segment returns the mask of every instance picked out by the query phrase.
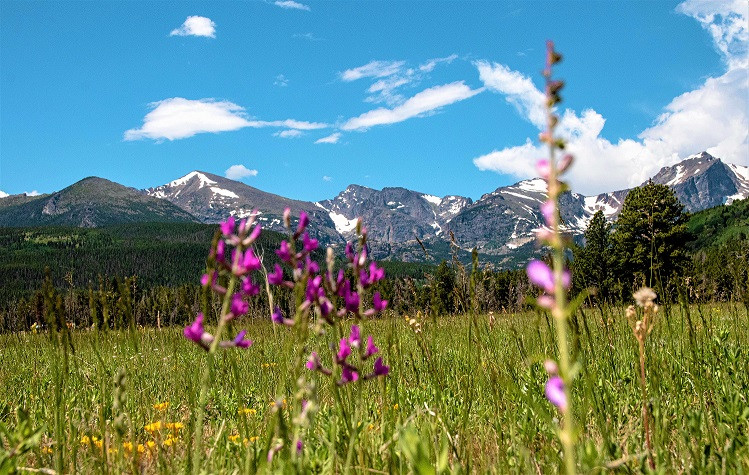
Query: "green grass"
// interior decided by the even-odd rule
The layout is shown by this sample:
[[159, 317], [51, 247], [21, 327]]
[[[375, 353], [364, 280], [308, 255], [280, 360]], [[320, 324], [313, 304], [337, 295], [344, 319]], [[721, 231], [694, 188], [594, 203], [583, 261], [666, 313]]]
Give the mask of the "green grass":
[[[432, 473], [433, 469], [504, 473], [553, 473], [561, 470], [560, 445], [555, 432], [557, 412], [544, 398], [544, 359], [555, 354], [551, 319], [536, 314], [500, 315], [492, 327], [487, 317], [447, 317], [421, 320], [422, 333], [415, 333], [402, 317], [363, 322], [363, 335], [372, 333], [392, 373], [386, 378], [343, 387], [341, 402], [335, 403], [333, 383], [318, 373], [302, 373], [316, 385], [319, 410], [305, 430], [303, 457], [287, 463], [277, 456], [273, 468], [288, 472], [301, 469], [310, 472], [403, 472]], [[0, 421], [14, 429], [16, 408], [26, 409], [34, 427], [44, 427], [40, 445], [15, 461], [21, 467], [62, 469], [68, 472], [186, 472], [192, 442], [191, 429], [207, 355], [181, 336], [181, 329], [140, 329], [135, 333], [74, 331], [67, 378], [58, 378], [62, 354], [48, 334], [0, 334]], [[657, 468], [666, 472], [710, 472], [739, 473], [749, 471], [749, 389], [747, 316], [743, 307], [724, 305], [671, 309], [670, 316], [661, 315], [647, 343], [647, 378], [653, 421], [653, 439]], [[580, 365], [573, 389], [574, 416], [581, 430], [576, 456], [580, 472], [647, 472], [642, 434], [637, 345], [621, 309], [578, 313], [572, 345]], [[274, 444], [271, 431], [279, 419], [269, 402], [280, 396], [287, 400], [282, 416], [298, 406], [295, 383], [287, 377], [294, 356], [289, 345], [290, 330], [262, 321], [248, 320], [240, 322], [255, 343], [249, 350], [219, 351], [206, 409], [204, 471], [211, 474], [265, 470], [267, 449]], [[183, 423], [185, 427], [166, 445], [170, 429], [149, 434], [144, 426], [155, 421]], [[116, 408], [114, 379], [120, 370], [125, 372], [125, 408]], [[332, 336], [313, 337], [310, 344], [330, 367], [330, 356], [325, 344]], [[144, 444], [144, 454], [128, 455], [121, 443]], [[104, 449], [80, 441], [84, 436], [104, 440]], [[115, 420], [125, 414], [123, 434], [118, 440]], [[152, 406], [165, 401], [170, 406], [161, 412]], [[239, 414], [241, 408], [253, 409], [257, 413]], [[355, 413], [361, 423], [352, 428]]]

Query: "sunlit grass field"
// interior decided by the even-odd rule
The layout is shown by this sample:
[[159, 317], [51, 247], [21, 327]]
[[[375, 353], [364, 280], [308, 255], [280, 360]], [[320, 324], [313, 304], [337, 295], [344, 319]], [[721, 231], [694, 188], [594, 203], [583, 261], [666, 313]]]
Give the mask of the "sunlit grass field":
[[[206, 409], [205, 452], [200, 469], [207, 473], [282, 472], [433, 473], [459, 472], [482, 473], [556, 473], [561, 467], [561, 446], [555, 432], [557, 409], [544, 398], [544, 359], [555, 355], [552, 319], [540, 313], [418, 318], [418, 326], [403, 316], [361, 321], [362, 334], [373, 334], [390, 369], [388, 377], [342, 388], [345, 397], [337, 402], [332, 381], [309, 371], [302, 375], [316, 383], [318, 409], [305, 429], [303, 448], [291, 462], [278, 457], [268, 464], [268, 451], [275, 446], [274, 432], [294, 425], [287, 415], [299, 401], [296, 382], [287, 376], [296, 352], [288, 345], [288, 329], [265, 321], [246, 319], [238, 323], [255, 343], [249, 350], [220, 351]], [[13, 432], [18, 407], [29, 413], [31, 428], [44, 427], [40, 443], [18, 461], [19, 467], [70, 472], [130, 472], [169, 473], [193, 471], [189, 461], [193, 446], [194, 415], [206, 360], [205, 352], [182, 337], [182, 328], [138, 329], [135, 333], [73, 330], [67, 377], [62, 374], [63, 350], [46, 333], [0, 334], [0, 421]], [[749, 324], [744, 306], [727, 304], [662, 310], [647, 344], [647, 381], [653, 421], [653, 442], [657, 469], [666, 473], [682, 472], [743, 473], [749, 471]], [[642, 426], [637, 343], [621, 308], [585, 309], [571, 322], [573, 355], [579, 364], [572, 392], [575, 419], [579, 428], [576, 458], [580, 472], [647, 472]], [[313, 338], [312, 347], [330, 359], [323, 336]]]

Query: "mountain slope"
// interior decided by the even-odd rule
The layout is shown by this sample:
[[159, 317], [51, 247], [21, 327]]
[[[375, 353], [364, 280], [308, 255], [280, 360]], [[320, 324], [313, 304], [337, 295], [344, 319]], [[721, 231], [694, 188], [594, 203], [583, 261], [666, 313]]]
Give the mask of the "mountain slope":
[[0, 226], [68, 225], [82, 227], [98, 227], [108, 225], [133, 222], [185, 222], [194, 221], [193, 217], [188, 213], [166, 201], [147, 196], [140, 191], [98, 177], [88, 177], [58, 192], [34, 197], [23, 195], [16, 195], [0, 199]]
[[249, 216], [255, 210], [260, 212], [258, 219], [265, 228], [285, 233], [282, 218], [284, 208], [288, 207], [292, 209], [294, 215], [298, 215], [299, 211], [303, 210], [309, 214], [311, 222], [310, 232], [327, 243], [337, 242], [341, 239], [330, 216], [313, 203], [294, 200], [260, 190], [239, 182], [201, 171], [193, 171], [182, 177], [162, 186], [146, 189], [145, 193], [154, 198], [159, 198], [172, 203], [194, 216], [202, 223], [219, 223], [231, 215], [241, 218]]

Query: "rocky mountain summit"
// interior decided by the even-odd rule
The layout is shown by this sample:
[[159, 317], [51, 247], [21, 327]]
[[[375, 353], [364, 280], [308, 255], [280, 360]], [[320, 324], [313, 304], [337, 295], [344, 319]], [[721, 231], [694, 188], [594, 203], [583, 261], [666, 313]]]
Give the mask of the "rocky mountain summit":
[[[263, 191], [239, 182], [201, 171], [194, 171], [169, 183], [145, 190], [134, 190], [100, 178], [88, 178], [57, 193], [35, 197], [16, 195], [0, 198], [0, 225], [9, 226], [48, 224], [70, 224], [80, 226], [101, 226], [115, 222], [185, 220], [216, 224], [230, 215], [242, 218], [257, 210], [260, 222], [269, 230], [284, 231], [282, 216], [284, 208], [307, 212], [311, 219], [311, 232], [325, 244], [341, 244], [353, 236], [357, 218], [362, 217], [369, 231], [372, 251], [377, 259], [424, 260], [425, 252], [442, 257], [449, 255], [452, 235], [460, 249], [467, 251], [475, 247], [484, 257], [496, 263], [508, 265], [535, 252], [533, 231], [544, 223], [538, 206], [545, 200], [546, 184], [542, 179], [531, 179], [498, 188], [474, 201], [469, 198], [455, 195], [439, 197], [399, 187], [388, 187], [378, 190], [353, 184], [333, 198], [313, 203], [291, 199]], [[674, 166], [663, 168], [652, 178], [654, 182], [670, 186], [688, 211], [693, 212], [749, 197], [749, 167], [725, 163], [705, 151], [687, 158]], [[615, 220], [629, 190], [619, 190], [594, 196], [566, 193], [561, 197], [560, 210], [565, 230], [574, 235], [581, 235], [595, 212], [601, 210], [609, 220]]]

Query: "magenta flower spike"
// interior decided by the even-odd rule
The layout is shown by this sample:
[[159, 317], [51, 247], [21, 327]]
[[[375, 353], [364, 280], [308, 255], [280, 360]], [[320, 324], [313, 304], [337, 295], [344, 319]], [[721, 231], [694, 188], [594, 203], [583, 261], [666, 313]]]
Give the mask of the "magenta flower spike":
[[245, 277], [242, 281], [241, 287], [242, 293], [246, 296], [253, 296], [258, 295], [260, 291], [260, 287], [252, 281], [250, 277]]
[[349, 260], [353, 261], [355, 256], [354, 254], [353, 245], [351, 242], [347, 242], [345, 248], [345, 255]]
[[274, 268], [274, 272], [268, 274], [267, 279], [269, 284], [277, 286], [282, 284], [284, 282], [283, 275], [283, 270], [279, 264], [275, 264]]
[[271, 318], [273, 323], [278, 324], [283, 324], [284, 322], [284, 318], [280, 308], [279, 307], [275, 307], [275, 311], [272, 313]]
[[545, 394], [547, 399], [554, 405], [562, 411], [566, 411], [567, 407], [567, 398], [564, 389], [564, 383], [561, 377], [557, 376], [552, 376], [547, 382], [545, 388]]
[[283, 221], [286, 228], [290, 228], [290, 222], [291, 210], [289, 207], [285, 207], [283, 213]]
[[552, 270], [543, 262], [539, 260], [532, 260], [528, 265], [526, 269], [528, 277], [531, 283], [541, 288], [551, 295], [554, 291], [554, 282]]
[[339, 343], [339, 350], [337, 354], [337, 361], [342, 364], [348, 357], [351, 353], [351, 348], [348, 343], [347, 338], [342, 338]]
[[215, 256], [217, 261], [224, 261], [225, 257], [225, 243], [224, 241], [220, 239], [217, 244]]
[[380, 294], [379, 292], [375, 292], [373, 296], [373, 307], [376, 312], [382, 312], [387, 307], [388, 301], [382, 299]]
[[291, 261], [291, 250], [288, 242], [284, 240], [281, 243], [279, 249], [275, 251], [281, 260], [287, 263]]
[[261, 263], [254, 253], [253, 249], [249, 247], [245, 252], [242, 265], [246, 272], [249, 272], [261, 269]]
[[374, 377], [385, 376], [389, 374], [389, 366], [384, 365], [382, 358], [378, 357], [375, 361], [373, 375]]
[[297, 236], [302, 234], [308, 225], [309, 223], [309, 218], [306, 212], [302, 211], [301, 210], [299, 220], [296, 233]]
[[220, 226], [221, 231], [224, 236], [229, 236], [234, 233], [235, 227], [235, 218], [231, 215], [227, 220], [221, 223]]
[[296, 454], [300, 456], [303, 450], [303, 442], [300, 438], [296, 443]]
[[252, 341], [244, 338], [246, 334], [246, 330], [241, 330], [234, 339], [233, 342], [234, 346], [241, 348], [248, 348], [252, 345]]
[[184, 336], [188, 339], [193, 341], [197, 343], [201, 342], [202, 335], [204, 334], [204, 330], [203, 325], [204, 316], [202, 313], [198, 313], [193, 323], [184, 329]]
[[551, 200], [547, 200], [540, 206], [540, 210], [545, 220], [547, 226], [551, 226], [552, 221], [554, 217], [554, 213], [556, 212], [556, 207], [555, 202]]
[[536, 164], [536, 169], [539, 176], [545, 180], [548, 180], [550, 173], [550, 162], [546, 159], [539, 159]]
[[318, 355], [317, 352], [312, 352], [309, 357], [308, 360], [305, 365], [310, 371], [315, 371], [321, 367], [321, 363]]
[[309, 234], [306, 232], [303, 236], [303, 246], [305, 251], [310, 252], [314, 251], [318, 248], [319, 244], [318, 240], [310, 238]]
[[344, 296], [346, 310], [357, 314], [359, 310], [360, 298], [358, 293], [349, 290]]
[[249, 304], [243, 300], [241, 293], [235, 293], [232, 298], [230, 310], [234, 317], [237, 317], [245, 314], [249, 309]]
[[359, 377], [358, 372], [348, 366], [343, 366], [342, 372], [341, 379], [338, 384], [342, 385], [357, 381]]
[[358, 325], [352, 325], [349, 336], [348, 341], [349, 345], [354, 348], [358, 348], [361, 344], [361, 340], [360, 329]]
[[381, 280], [385, 277], [385, 273], [384, 268], [378, 268], [375, 262], [371, 262], [369, 267], [370, 277], [370, 283], [375, 283]]
[[373, 355], [379, 352], [379, 349], [374, 345], [372, 334], [367, 337], [366, 347], [365, 352], [362, 358], [366, 360], [367, 359]]

